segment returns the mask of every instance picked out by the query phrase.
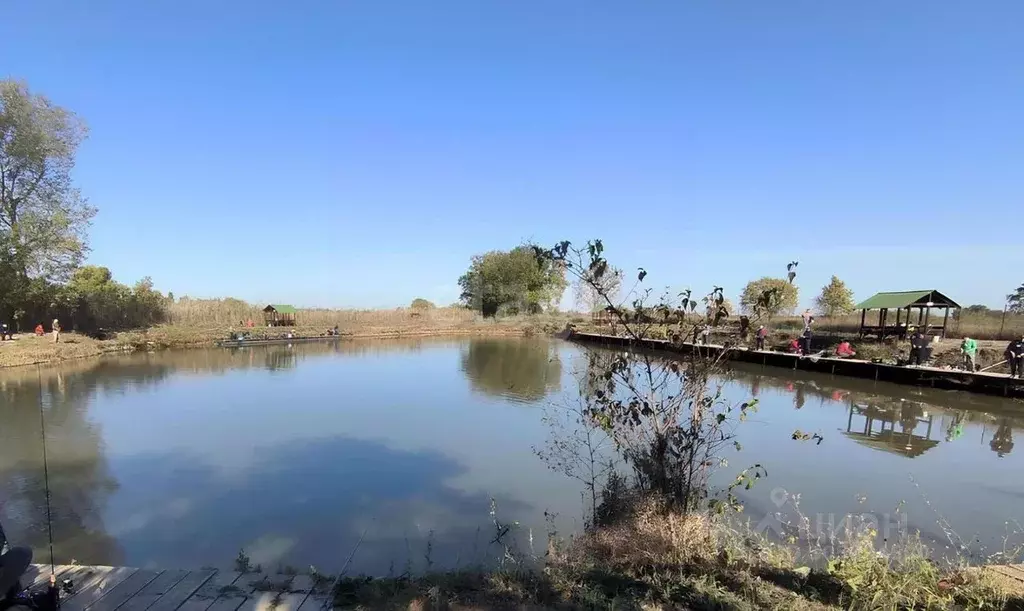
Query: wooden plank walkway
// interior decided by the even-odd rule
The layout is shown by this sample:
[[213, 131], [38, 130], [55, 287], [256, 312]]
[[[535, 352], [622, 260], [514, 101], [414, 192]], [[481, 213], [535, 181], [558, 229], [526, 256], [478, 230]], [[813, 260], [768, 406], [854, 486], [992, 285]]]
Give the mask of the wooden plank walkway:
[[[311, 577], [304, 575], [295, 576], [208, 570], [152, 570], [123, 567], [60, 565], [55, 568], [58, 582], [70, 578], [74, 584], [70, 593], [62, 593], [61, 606], [63, 611], [297, 611], [316, 611], [328, 607], [327, 584], [317, 584]], [[32, 565], [21, 582], [31, 590], [46, 588], [50, 575], [50, 567], [46, 565]]]
[[1024, 597], [1024, 564], [1016, 564], [1012, 565], [989, 565], [984, 567], [984, 571], [995, 577], [1002, 589], [1009, 594], [1020, 597]]

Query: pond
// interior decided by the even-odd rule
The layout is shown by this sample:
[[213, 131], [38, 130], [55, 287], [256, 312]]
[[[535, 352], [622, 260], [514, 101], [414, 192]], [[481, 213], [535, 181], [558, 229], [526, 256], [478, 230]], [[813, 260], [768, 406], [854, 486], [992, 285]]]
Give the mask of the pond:
[[[56, 561], [166, 568], [229, 567], [240, 550], [268, 570], [288, 567], [338, 570], [352, 556], [348, 571], [375, 574], [471, 565], [493, 555], [494, 521], [513, 524], [522, 553], [542, 553], [549, 529], [565, 534], [582, 528], [583, 485], [553, 470], [535, 455], [551, 434], [544, 414], [577, 396], [577, 374], [586, 361], [583, 347], [557, 340], [462, 338], [360, 341], [140, 354], [0, 372], [0, 519], [11, 542], [33, 545], [39, 559], [46, 559], [46, 519], [39, 407], [45, 416]], [[1013, 439], [1024, 423], [1019, 402], [745, 365], [731, 369], [724, 377], [726, 396], [738, 402], [757, 396], [761, 406], [738, 430], [742, 450], [728, 450], [729, 465], [718, 474], [727, 481], [742, 467], [761, 462], [769, 476], [742, 496], [749, 520], [771, 527], [773, 513], [794, 514], [792, 494], [800, 493], [800, 513], [839, 521], [849, 513], [891, 514], [898, 505], [909, 526], [939, 546], [947, 544], [950, 529], [978, 550], [994, 551], [1024, 523], [1024, 460]], [[822, 437], [807, 441], [792, 440], [795, 429]]]

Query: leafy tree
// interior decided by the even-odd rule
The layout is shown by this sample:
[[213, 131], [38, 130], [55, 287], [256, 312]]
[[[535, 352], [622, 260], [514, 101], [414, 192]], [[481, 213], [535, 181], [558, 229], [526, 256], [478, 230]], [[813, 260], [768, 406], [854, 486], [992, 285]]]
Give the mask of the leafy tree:
[[839, 316], [847, 314], [853, 311], [854, 307], [853, 295], [852, 290], [848, 289], [843, 281], [833, 275], [829, 284], [823, 287], [820, 295], [816, 298], [815, 302], [820, 312], [826, 316]]
[[750, 282], [744, 287], [740, 299], [740, 306], [744, 312], [762, 316], [772, 317], [782, 314], [792, 314], [797, 307], [799, 294], [798, 287], [788, 280], [780, 278], [764, 277]]
[[109, 268], [98, 266], [83, 266], [76, 271], [62, 292], [64, 299], [70, 304], [75, 326], [87, 329], [104, 328], [120, 328], [146, 326], [161, 321], [164, 317], [165, 298], [153, 286], [151, 279], [145, 278], [131, 288], [114, 280]]
[[963, 309], [968, 313], [975, 314], [983, 314], [987, 313], [991, 311], [987, 306], [979, 304], [973, 304]]
[[[587, 382], [581, 384], [582, 401], [580, 426], [590, 426], [606, 433], [618, 455], [632, 468], [635, 486], [644, 492], [657, 494], [666, 501], [665, 507], [692, 511], [708, 500], [710, 475], [716, 467], [726, 465], [722, 452], [733, 443], [733, 427], [753, 407], [754, 402], [731, 406], [722, 397], [722, 383], [713, 377], [720, 372], [722, 354], [697, 354], [685, 360], [638, 351], [625, 350], [607, 353], [607, 359], [589, 359]], [[690, 332], [724, 316], [722, 288], [716, 286], [703, 300], [707, 316], [696, 314], [697, 304], [688, 291], [650, 303], [651, 290], [640, 288], [630, 292], [635, 296], [631, 305], [608, 308], [630, 343], [649, 338], [657, 319], [679, 321], [681, 336], [690, 334], [682, 325], [692, 325]], [[595, 240], [576, 248], [569, 242], [561, 242], [549, 251], [539, 251], [537, 256], [548, 256], [561, 263], [573, 278], [587, 283], [608, 302], [603, 276], [612, 270], [604, 256], [601, 240]], [[592, 461], [568, 459], [560, 449], [591, 446], [563, 439], [554, 442], [559, 452], [544, 452], [553, 459], [548, 465], [564, 471]], [[729, 500], [710, 499], [717, 509], [736, 502], [731, 492], [736, 485], [750, 486], [766, 473], [759, 464], [741, 472], [728, 488]], [[637, 274], [637, 286], [641, 285], [648, 272], [641, 268]]]
[[436, 307], [434, 303], [422, 298], [417, 298], [412, 301], [411, 305], [411, 309], [419, 310], [423, 310], [432, 309]]
[[528, 246], [519, 246], [509, 251], [494, 251], [474, 256], [469, 270], [458, 280], [462, 290], [461, 299], [470, 308], [481, 312], [486, 316], [502, 314], [536, 313], [556, 306], [566, 287], [565, 270], [558, 262], [538, 256], [536, 247]]
[[74, 187], [71, 176], [78, 146], [86, 134], [86, 127], [74, 114], [52, 103], [45, 97], [31, 93], [23, 82], [0, 80], [0, 259], [0, 280], [19, 279], [18, 286], [24, 289], [24, 278], [35, 277], [56, 281], [65, 280], [82, 259], [86, 250], [86, 230], [95, 211]]
[[577, 278], [573, 283], [573, 289], [575, 305], [580, 311], [589, 312], [600, 310], [608, 306], [604, 294], [613, 303], [617, 304], [621, 290], [624, 272], [617, 268], [611, 268], [600, 280], [602, 285], [599, 291], [582, 280]]
[[1024, 283], [1018, 287], [1012, 293], [1007, 295], [1006, 299], [1007, 301], [1008, 311], [1015, 313], [1024, 313]]

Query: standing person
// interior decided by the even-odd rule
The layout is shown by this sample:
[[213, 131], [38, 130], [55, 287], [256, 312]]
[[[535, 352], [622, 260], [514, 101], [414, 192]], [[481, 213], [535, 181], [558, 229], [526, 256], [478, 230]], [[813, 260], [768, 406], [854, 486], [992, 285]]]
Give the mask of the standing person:
[[800, 341], [802, 345], [802, 353], [806, 355], [811, 353], [811, 347], [812, 333], [809, 324], [804, 330], [800, 337]]
[[54, 339], [54, 343], [59, 343], [60, 334], [61, 328], [59, 321], [56, 317], [52, 322], [52, 331]]
[[963, 359], [963, 365], [966, 370], [970, 372], [974, 372], [976, 368], [975, 364], [977, 348], [977, 344], [975, 340], [965, 336], [960, 347]]
[[711, 331], [710, 325], [705, 324], [701, 330], [700, 335], [700, 343], [703, 345], [708, 345], [710, 335]]
[[765, 341], [768, 335], [768, 331], [764, 325], [760, 325], [756, 333], [756, 350], [764, 350], [765, 346]]
[[4, 340], [9, 338], [10, 335], [8, 325], [5, 321], [4, 323], [0, 323], [0, 341], [4, 341]]
[[924, 336], [918, 328], [911, 337], [911, 347], [909, 357], [909, 365], [921, 365], [922, 361], [922, 354], [925, 341]]
[[810, 309], [806, 309], [802, 315], [805, 330], [809, 328], [814, 319], [812, 313]]
[[1020, 339], [1011, 341], [1008, 345], [1004, 354], [1010, 368], [1010, 377], [1013, 378], [1015, 377], [1020, 378], [1022, 375], [1022, 359], [1024, 359], [1024, 336]]

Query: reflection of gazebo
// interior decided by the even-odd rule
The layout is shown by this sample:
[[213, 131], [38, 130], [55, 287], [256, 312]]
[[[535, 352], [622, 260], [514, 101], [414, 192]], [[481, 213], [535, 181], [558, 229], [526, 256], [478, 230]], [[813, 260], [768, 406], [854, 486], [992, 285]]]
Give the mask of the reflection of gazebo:
[[[876, 406], [870, 404], [866, 406], [851, 404], [847, 430], [844, 435], [865, 446], [875, 449], [905, 456], [909, 458], [915, 458], [937, 445], [938, 441], [930, 439], [933, 416], [920, 409], [921, 415], [913, 414], [916, 404], [903, 404], [896, 409]], [[854, 431], [852, 425], [854, 415], [865, 417], [863, 431]], [[912, 433], [918, 423], [927, 423], [927, 431], [924, 437]], [[901, 424], [901, 433], [894, 430], [897, 422]], [[880, 424], [879, 431], [874, 429], [876, 422]]]
[[[860, 329], [860, 337], [870, 334], [876, 335], [881, 339], [888, 335], [893, 335], [902, 338], [906, 335], [907, 326], [911, 324], [911, 310], [918, 309], [917, 325], [928, 329], [931, 308], [942, 308], [944, 312], [942, 327], [930, 326], [941, 330], [941, 337], [945, 337], [949, 313], [950, 309], [960, 309], [960, 305], [936, 290], [919, 290], [917, 291], [889, 292], [878, 293], [854, 307], [863, 311]], [[879, 310], [878, 326], [866, 324], [866, 315], [868, 310]], [[896, 310], [895, 324], [888, 324], [888, 312], [891, 308]], [[901, 323], [901, 314], [906, 310], [906, 319]]]

